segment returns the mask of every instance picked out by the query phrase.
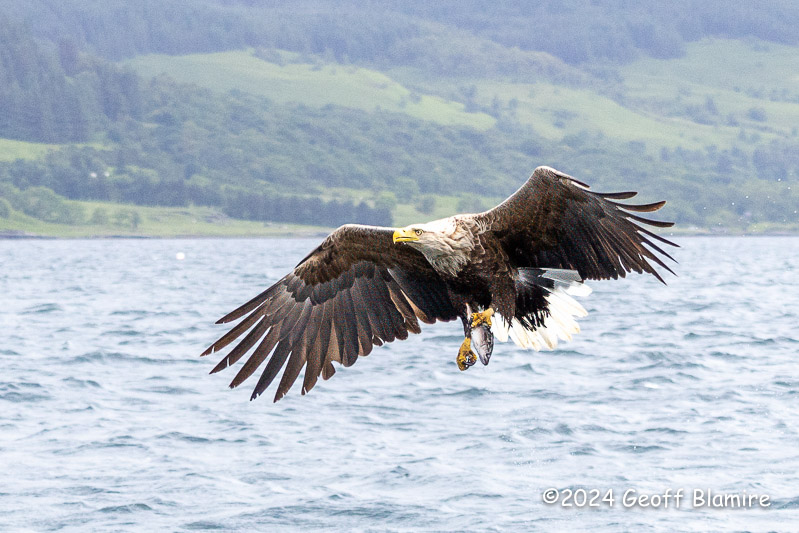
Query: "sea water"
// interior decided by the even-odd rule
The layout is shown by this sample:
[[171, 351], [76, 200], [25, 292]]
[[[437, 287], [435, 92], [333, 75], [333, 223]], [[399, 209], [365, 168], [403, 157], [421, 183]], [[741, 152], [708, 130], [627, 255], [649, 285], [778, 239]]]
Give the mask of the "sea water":
[[[595, 292], [580, 301], [590, 313], [580, 321], [582, 332], [553, 351], [534, 352], [497, 342], [490, 364], [459, 372], [454, 361], [463, 336], [459, 321], [425, 326], [422, 335], [381, 347], [302, 397], [298, 383], [281, 402], [272, 404], [273, 388], [255, 402], [248, 401], [254, 378], [232, 391], [227, 386], [236, 369], [208, 375], [221, 354], [200, 358], [201, 351], [228, 329], [213, 322], [277, 280], [318, 243], [319, 239], [183, 240], [0, 240], [0, 531], [270, 531], [311, 530], [546, 531], [797, 530], [799, 524], [799, 237], [676, 237], [676, 277], [666, 274], [667, 286], [648, 276], [590, 283]], [[769, 505], [733, 509], [693, 505], [693, 492], [767, 495]], [[684, 498], [663, 508], [664, 496], [683, 489]], [[660, 496], [658, 506], [640, 504], [640, 496]], [[548, 489], [556, 489], [557, 502], [545, 504]]]

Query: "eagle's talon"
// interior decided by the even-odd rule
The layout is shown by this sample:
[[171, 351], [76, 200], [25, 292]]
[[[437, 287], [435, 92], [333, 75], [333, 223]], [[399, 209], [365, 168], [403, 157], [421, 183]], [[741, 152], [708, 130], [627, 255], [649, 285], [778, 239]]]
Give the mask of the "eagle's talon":
[[459, 350], [456, 360], [459, 370], [464, 371], [475, 364], [477, 362], [477, 358], [471, 349], [471, 339], [467, 337], [462, 344]]
[[491, 320], [491, 316], [493, 316], [494, 312], [493, 308], [489, 308], [484, 311], [472, 314], [471, 327], [475, 328], [482, 324], [486, 324], [489, 328], [492, 325]]

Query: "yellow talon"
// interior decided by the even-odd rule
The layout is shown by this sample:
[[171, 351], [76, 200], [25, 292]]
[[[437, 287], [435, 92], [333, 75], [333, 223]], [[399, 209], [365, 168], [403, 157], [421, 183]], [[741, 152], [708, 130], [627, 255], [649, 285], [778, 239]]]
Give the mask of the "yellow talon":
[[475, 328], [482, 324], [486, 324], [490, 328], [492, 324], [491, 321], [491, 317], [494, 313], [493, 309], [490, 308], [484, 311], [472, 314], [472, 320], [471, 327]]
[[458, 367], [461, 371], [464, 371], [476, 363], [477, 359], [476, 355], [471, 351], [471, 339], [467, 337], [462, 344], [459, 350], [456, 360]]

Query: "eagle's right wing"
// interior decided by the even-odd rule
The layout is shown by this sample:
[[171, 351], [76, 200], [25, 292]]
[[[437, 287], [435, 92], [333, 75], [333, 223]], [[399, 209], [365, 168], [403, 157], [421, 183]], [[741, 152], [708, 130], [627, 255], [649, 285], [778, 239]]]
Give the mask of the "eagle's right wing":
[[253, 400], [269, 386], [281, 369], [285, 367], [274, 401], [284, 397], [304, 366], [303, 395], [315, 385], [320, 375], [327, 380], [335, 371], [332, 361], [349, 367], [362, 355], [368, 355], [373, 347], [420, 332], [419, 321], [430, 323], [455, 319], [457, 314], [450, 300], [447, 287], [421, 253], [407, 246], [394, 245], [392, 238], [394, 229], [359, 225], [346, 225], [333, 232], [287, 275], [265, 291], [218, 321], [224, 323], [246, 317], [206, 350], [203, 356], [224, 348], [245, 333], [250, 331], [211, 372], [217, 372], [235, 363], [258, 344], [229, 386], [234, 387], [246, 380], [271, 355], [252, 394]]

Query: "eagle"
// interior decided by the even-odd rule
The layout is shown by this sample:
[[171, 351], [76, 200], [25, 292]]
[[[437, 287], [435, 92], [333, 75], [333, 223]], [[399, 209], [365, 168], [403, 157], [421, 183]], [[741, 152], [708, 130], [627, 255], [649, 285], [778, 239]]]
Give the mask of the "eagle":
[[201, 354], [208, 355], [240, 340], [210, 372], [217, 373], [250, 354], [230, 384], [231, 389], [248, 379], [265, 363], [250, 399], [259, 397], [284, 369], [274, 397], [275, 403], [285, 395], [304, 369], [302, 395], [314, 388], [320, 376], [328, 380], [336, 371], [335, 363], [347, 368], [378, 346], [422, 332], [419, 324], [462, 320], [465, 338], [455, 359], [460, 370], [468, 369], [477, 359], [472, 348], [477, 349], [482, 363], [487, 364], [493, 348], [494, 337], [533, 349], [554, 348], [559, 339], [568, 340], [580, 330], [576, 320], [587, 312], [572, 296], [588, 294], [584, 280], [618, 279], [630, 272], [647, 273], [665, 283], [656, 266], [674, 274], [664, 260], [675, 260], [660, 246], [676, 244], [642, 226], [671, 227], [673, 223], [645, 218], [634, 213], [657, 211], [666, 201], [637, 205], [619, 202], [636, 196], [636, 192], [597, 193], [570, 175], [541, 165], [513, 195], [491, 210], [396, 228], [349, 224], [336, 229], [279, 281], [216, 322], [220, 325], [242, 319]]

